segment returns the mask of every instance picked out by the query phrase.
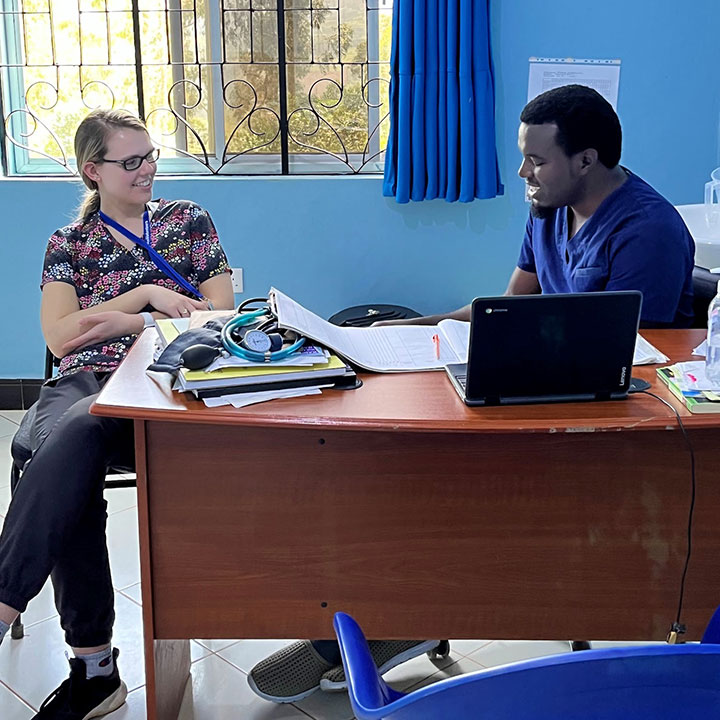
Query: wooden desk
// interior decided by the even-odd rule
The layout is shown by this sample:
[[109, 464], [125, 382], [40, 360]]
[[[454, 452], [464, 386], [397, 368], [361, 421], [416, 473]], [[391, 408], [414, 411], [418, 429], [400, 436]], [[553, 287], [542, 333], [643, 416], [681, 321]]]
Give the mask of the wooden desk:
[[[339, 609], [355, 615], [369, 636], [386, 638], [459, 637], [547, 639], [663, 639], [676, 615], [686, 547], [691, 484], [689, 455], [673, 413], [653, 396], [635, 395], [624, 401], [469, 409], [459, 400], [443, 372], [366, 376], [363, 389], [273, 402], [243, 409], [210, 408], [169, 390], [169, 381], [145, 375], [153, 337], [146, 332], [104, 389], [92, 412], [135, 419], [143, 601], [149, 717], [174, 718], [190, 664], [187, 637], [332, 637], [332, 614]], [[697, 640], [713, 608], [720, 602], [720, 532], [720, 487], [717, 470], [720, 416], [691, 416], [655, 378], [655, 365], [633, 371], [653, 383], [653, 391], [679, 408], [696, 451], [697, 490], [691, 559], [682, 614], [690, 640]], [[702, 331], [654, 331], [644, 335], [674, 360], [690, 359], [690, 351], [702, 338]]]

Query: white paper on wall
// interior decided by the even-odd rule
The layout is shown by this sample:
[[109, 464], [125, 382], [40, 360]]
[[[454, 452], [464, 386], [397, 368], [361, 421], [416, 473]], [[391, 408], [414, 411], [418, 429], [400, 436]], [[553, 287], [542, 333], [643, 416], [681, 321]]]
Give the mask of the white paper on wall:
[[598, 91], [613, 107], [617, 112], [620, 67], [621, 61], [617, 59], [599, 59], [551, 58], [529, 57], [529, 64], [528, 101], [545, 91], [558, 87], [570, 84], [579, 84], [591, 87]]

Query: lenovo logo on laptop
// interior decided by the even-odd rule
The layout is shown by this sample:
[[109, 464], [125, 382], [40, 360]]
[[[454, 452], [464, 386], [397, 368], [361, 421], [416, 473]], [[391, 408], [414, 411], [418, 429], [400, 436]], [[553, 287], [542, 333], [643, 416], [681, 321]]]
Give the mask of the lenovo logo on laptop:
[[626, 365], [621, 368], [620, 380], [619, 381], [619, 386], [623, 386], [625, 382], [626, 376]]

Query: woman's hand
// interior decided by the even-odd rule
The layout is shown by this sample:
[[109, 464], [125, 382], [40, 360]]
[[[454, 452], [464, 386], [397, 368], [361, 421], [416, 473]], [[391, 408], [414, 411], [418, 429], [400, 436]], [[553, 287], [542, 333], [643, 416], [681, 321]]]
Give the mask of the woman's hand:
[[156, 310], [163, 313], [169, 317], [176, 318], [188, 317], [194, 310], [209, 310], [207, 302], [187, 297], [167, 288], [156, 285], [152, 285], [147, 288], [148, 292], [149, 304]]
[[61, 357], [87, 346], [107, 340], [141, 332], [144, 325], [142, 316], [138, 314], [131, 314], [120, 311], [106, 311], [79, 318], [78, 323], [81, 334], [63, 344]]

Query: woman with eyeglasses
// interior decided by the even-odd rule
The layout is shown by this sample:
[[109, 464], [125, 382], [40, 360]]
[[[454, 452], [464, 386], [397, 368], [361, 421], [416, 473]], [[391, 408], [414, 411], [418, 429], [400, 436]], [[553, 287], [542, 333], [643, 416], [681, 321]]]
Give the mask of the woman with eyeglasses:
[[46, 343], [55, 356], [61, 358], [58, 375], [43, 386], [36, 408], [24, 417], [32, 423], [32, 456], [13, 495], [0, 537], [0, 642], [17, 616], [51, 576], [61, 623], [75, 658], [70, 659], [70, 676], [45, 701], [35, 718], [81, 719], [105, 715], [123, 704], [127, 691], [116, 666], [118, 650], [111, 647], [115, 605], [105, 535], [107, 514], [102, 492], [108, 467], [134, 467], [133, 422], [93, 416], [87, 412], [95, 397], [143, 328], [164, 317], [181, 318], [200, 308], [232, 309], [234, 302], [228, 264], [209, 214], [190, 201], [151, 201], [158, 154], [142, 122], [126, 111], [95, 110], [82, 121], [75, 135], [76, 166], [88, 191], [75, 222], [55, 232], [49, 240], [42, 277], [41, 324]]

